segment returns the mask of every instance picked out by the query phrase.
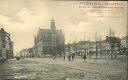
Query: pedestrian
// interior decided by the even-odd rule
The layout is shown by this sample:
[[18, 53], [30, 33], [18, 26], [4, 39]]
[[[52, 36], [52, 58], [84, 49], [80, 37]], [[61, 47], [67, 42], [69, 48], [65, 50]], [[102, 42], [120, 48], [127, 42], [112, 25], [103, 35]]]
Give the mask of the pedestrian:
[[75, 55], [75, 53], [72, 53], [72, 61], [74, 61]]
[[117, 51], [115, 51], [115, 60], [117, 57]]
[[91, 51], [89, 51], [89, 58], [91, 58]]
[[68, 57], [69, 61], [71, 61], [71, 56], [69, 52]]
[[19, 61], [20, 59], [21, 58], [17, 56], [16, 59], [17, 60]]
[[64, 59], [65, 62], [65, 52], [63, 57]]
[[56, 53], [54, 52], [52, 56], [53, 56], [53, 60], [57, 59], [56, 58]]
[[87, 58], [86, 54], [83, 55], [84, 62], [85, 62]]
[[62, 55], [62, 56], [65, 62], [65, 56], [66, 56], [64, 52]]

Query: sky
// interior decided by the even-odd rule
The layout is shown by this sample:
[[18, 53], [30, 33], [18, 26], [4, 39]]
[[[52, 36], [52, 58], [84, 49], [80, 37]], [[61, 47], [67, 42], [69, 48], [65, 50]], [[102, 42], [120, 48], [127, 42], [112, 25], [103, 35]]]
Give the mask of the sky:
[[[102, 5], [108, 7], [108, 8], [96, 8], [92, 7], [93, 5], [94, 4], [88, 5], [87, 4], [87, 0], [84, 4], [80, 1], [56, 1], [48, 0], [50, 1], [40, 0], [0, 0], [0, 27], [2, 27], [11, 35], [11, 39], [14, 43], [14, 52], [18, 52], [23, 49], [32, 47], [34, 44], [34, 35], [36, 35], [39, 28], [44, 29], [50, 28], [50, 21], [53, 17], [56, 23], [56, 29], [62, 30], [65, 36], [66, 43], [70, 43], [74, 41], [85, 40], [95, 40], [96, 33], [97, 35], [98, 39], [101, 34], [102, 40], [108, 35], [109, 35], [109, 31], [110, 27], [115, 33], [115, 36], [122, 37], [122, 36], [126, 36], [127, 16], [127, 2], [119, 1], [121, 2], [103, 1], [98, 3], [109, 3], [109, 5]], [[119, 7], [121, 6], [121, 8], [110, 8], [109, 9], [110, 6]], [[84, 8], [80, 7], [83, 6]], [[89, 7], [87, 6], [91, 6], [91, 7]]]

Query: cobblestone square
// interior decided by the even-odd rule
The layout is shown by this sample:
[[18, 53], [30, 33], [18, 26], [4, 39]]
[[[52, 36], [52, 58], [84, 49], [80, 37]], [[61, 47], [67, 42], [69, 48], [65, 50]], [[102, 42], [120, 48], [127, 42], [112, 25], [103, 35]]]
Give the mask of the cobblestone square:
[[62, 58], [58, 58], [54, 60], [49, 58], [23, 58], [19, 61], [15, 60], [17, 59], [12, 59], [0, 64], [0, 80], [9, 80], [13, 79], [20, 80], [128, 80], [126, 79], [127, 67], [126, 56], [118, 56], [120, 57], [115, 60], [105, 59], [87, 59], [85, 63], [80, 57], [76, 59], [73, 61], [69, 62], [68, 60], [64, 61]]

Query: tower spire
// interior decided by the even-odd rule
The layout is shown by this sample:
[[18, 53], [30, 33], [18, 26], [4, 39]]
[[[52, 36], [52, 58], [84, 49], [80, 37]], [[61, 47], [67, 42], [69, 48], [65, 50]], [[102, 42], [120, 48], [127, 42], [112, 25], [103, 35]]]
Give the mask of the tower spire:
[[112, 32], [110, 27], [110, 37], [112, 37], [112, 34], [111, 36]]
[[52, 16], [51, 23], [51, 29], [55, 29], [56, 28], [54, 19], [53, 18]]

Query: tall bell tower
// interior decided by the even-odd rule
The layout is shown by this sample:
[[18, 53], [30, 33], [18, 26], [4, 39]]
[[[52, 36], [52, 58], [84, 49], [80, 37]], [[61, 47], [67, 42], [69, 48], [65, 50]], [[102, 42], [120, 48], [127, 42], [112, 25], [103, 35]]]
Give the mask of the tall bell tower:
[[51, 29], [54, 30], [56, 29], [54, 28], [56, 28], [54, 19], [52, 17], [51, 24]]
[[55, 27], [56, 28], [54, 19], [52, 17], [51, 22], [51, 43], [52, 51], [52, 55], [56, 56], [56, 51], [57, 53], [56, 49], [57, 41], [56, 43], [57, 39], [56, 31]]

